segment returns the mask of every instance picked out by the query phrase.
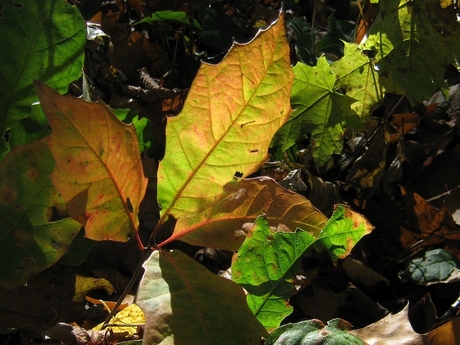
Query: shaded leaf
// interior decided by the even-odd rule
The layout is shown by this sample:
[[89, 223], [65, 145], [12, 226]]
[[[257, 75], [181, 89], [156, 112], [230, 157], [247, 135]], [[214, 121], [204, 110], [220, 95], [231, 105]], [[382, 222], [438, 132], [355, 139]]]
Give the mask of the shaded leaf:
[[109, 108], [102, 103], [91, 103], [69, 96], [61, 96], [46, 85], [36, 82], [36, 88], [43, 108], [52, 129], [52, 134], [46, 139], [56, 162], [56, 166], [51, 177], [54, 184], [66, 201], [69, 214], [84, 226], [86, 237], [96, 240], [104, 240], [127, 241], [129, 233], [137, 231], [138, 225], [137, 216], [140, 202], [145, 192], [147, 180], [144, 176], [135, 127], [126, 125], [119, 121]]
[[272, 179], [265, 177], [246, 179], [234, 185], [226, 198], [204, 211], [189, 217], [185, 217], [178, 220], [173, 234], [164, 244], [177, 239], [195, 245], [237, 251], [244, 239], [241, 231], [246, 224], [252, 224], [259, 215], [264, 214], [271, 226], [281, 230], [294, 232], [297, 228], [304, 230], [317, 237], [326, 223], [328, 219], [312, 205], [310, 201], [298, 194], [283, 188]]
[[72, 300], [75, 292], [75, 274], [66, 273], [56, 270], [53, 267], [28, 280], [27, 284], [11, 290], [6, 290], [0, 289], [0, 329], [16, 328], [23, 330], [33, 330], [40, 333], [56, 324], [60, 320], [75, 320], [80, 318], [85, 310], [84, 303], [77, 303]]
[[145, 272], [140, 285], [137, 298], [137, 303], [144, 311], [146, 318], [144, 344], [180, 345], [209, 344], [233, 344], [237, 345], [252, 344], [260, 344], [261, 337], [268, 335], [264, 329], [251, 313], [246, 304], [243, 290], [231, 281], [213, 274], [180, 251], [175, 251], [170, 253], [154, 252], [144, 264]]
[[404, 282], [411, 281], [420, 284], [427, 285], [445, 282], [448, 277], [454, 273], [458, 274], [457, 266], [458, 262], [455, 256], [451, 253], [442, 249], [435, 249], [424, 252], [423, 257], [416, 258], [410, 261], [406, 269], [398, 274], [403, 283]]
[[224, 186], [235, 183], [235, 175], [240, 178], [256, 171], [262, 162], [266, 161], [269, 143], [276, 130], [285, 122], [291, 111], [289, 99], [292, 76], [289, 59], [289, 47], [286, 40], [282, 15], [270, 28], [262, 32], [247, 45], [236, 44], [220, 64], [214, 65], [203, 64], [194, 80], [181, 114], [174, 118], [169, 118], [166, 130], [167, 146], [164, 159], [159, 163], [158, 180], [158, 199], [161, 206], [162, 220], [171, 215], [178, 219], [203, 210], [222, 199], [225, 194]]
[[356, 212], [352, 211], [350, 207], [343, 205], [337, 205], [335, 211], [323, 230], [317, 240], [327, 251], [331, 257], [332, 261], [336, 264], [338, 260], [347, 256], [359, 240], [365, 235], [370, 233], [374, 228], [364, 216]]
[[363, 47], [377, 53], [375, 63], [379, 71], [380, 82], [387, 92], [392, 92], [406, 95], [412, 103], [420, 102], [431, 97], [435, 90], [445, 85], [443, 75], [445, 66], [455, 61], [460, 54], [460, 48], [457, 42], [460, 30], [457, 20], [456, 11], [453, 7], [442, 9], [437, 1], [423, 0], [415, 2], [404, 0], [381, 0], [379, 4], [380, 10], [373, 24], [367, 33], [368, 37]]
[[66, 207], [63, 199], [53, 185], [49, 177], [54, 168], [53, 158], [45, 141], [40, 141], [35, 143], [16, 147], [5, 157], [0, 166], [0, 287], [10, 288], [24, 284], [34, 275], [49, 267], [61, 258], [66, 252], [81, 227], [79, 223], [67, 216]]
[[294, 310], [289, 304], [289, 298], [296, 292], [295, 283], [295, 277], [300, 271], [300, 264], [298, 260], [302, 254], [314, 240], [314, 236], [307, 232], [299, 230], [292, 233], [288, 233], [271, 230], [267, 218], [260, 215], [257, 219], [235, 257], [232, 266], [232, 279], [239, 284], [248, 292], [247, 301], [250, 308], [259, 320], [268, 330], [272, 330], [279, 326], [282, 320]]
[[[135, 25], [145, 23], [149, 23], [159, 21], [170, 21], [186, 25], [191, 25], [192, 19], [188, 17], [187, 13], [180, 11], [176, 11], [166, 10], [164, 11], [159, 11], [152, 13], [149, 17], [145, 17], [141, 20], [132, 24]], [[197, 29], [202, 30], [201, 26], [197, 20], [193, 19], [193, 26], [195, 30]]]
[[[50, 85], [61, 93], [67, 91], [69, 83], [79, 78], [83, 67], [84, 51], [86, 39], [86, 25], [77, 8], [64, 1], [44, 1], [33, 0], [25, 2], [16, 2], [10, 1], [2, 3], [1, 12], [0, 29], [2, 33], [0, 40], [0, 62], [0, 92], [2, 96], [0, 103], [0, 160], [10, 148], [4, 138], [5, 132], [13, 127], [17, 129], [10, 135], [16, 135], [17, 130], [22, 131], [21, 126], [27, 131], [28, 123], [19, 121], [30, 116], [32, 111], [32, 103], [37, 100], [32, 81], [38, 79]], [[28, 143], [35, 138], [26, 138], [22, 133], [20, 138], [11, 138], [15, 145]], [[44, 113], [40, 111], [33, 115], [40, 123]], [[41, 127], [38, 131], [47, 129]]]
[[364, 345], [365, 343], [357, 337], [347, 332], [352, 329], [352, 325], [346, 321], [341, 319], [334, 319], [327, 322], [326, 326], [319, 320], [311, 320], [303, 321], [293, 324], [287, 324], [282, 326], [271, 333], [265, 344], [268, 345], [316, 345], [337, 344], [360, 345]]
[[335, 84], [335, 77], [326, 59], [322, 56], [318, 61], [317, 66], [311, 67], [298, 62], [293, 69], [295, 76], [292, 89], [291, 100], [294, 111], [288, 121], [277, 133], [273, 141], [273, 145], [280, 145], [284, 152], [299, 140], [306, 138], [307, 134], [311, 134], [312, 154], [316, 164], [320, 166], [330, 160], [332, 154], [340, 154], [342, 147], [342, 136], [345, 126], [353, 128], [361, 128], [359, 117], [350, 107], [357, 100], [337, 92]]
[[350, 106], [363, 120], [370, 117], [374, 106], [383, 96], [378, 81], [378, 75], [371, 61], [356, 44], [344, 42], [344, 56], [331, 64], [331, 69], [336, 76], [338, 87], [343, 89], [346, 95], [357, 100]]

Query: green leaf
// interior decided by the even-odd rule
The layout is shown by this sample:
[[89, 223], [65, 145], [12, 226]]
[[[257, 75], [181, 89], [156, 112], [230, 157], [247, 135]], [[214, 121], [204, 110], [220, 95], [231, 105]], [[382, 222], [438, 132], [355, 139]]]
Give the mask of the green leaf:
[[454, 272], [458, 274], [457, 265], [458, 267], [458, 260], [453, 254], [443, 249], [433, 249], [435, 250], [426, 251], [423, 257], [416, 258], [410, 261], [405, 270], [399, 273], [399, 276], [402, 280], [402, 282], [412, 281], [421, 284], [429, 285], [431, 283], [438, 283], [443, 282]]
[[342, 20], [337, 19], [335, 15], [331, 15], [328, 19], [329, 28], [329, 32], [320, 40], [317, 47], [317, 51], [331, 53], [335, 55], [338, 59], [344, 55], [344, 43], [348, 42], [352, 42], [354, 40], [353, 33], [355, 26], [353, 22]]
[[315, 54], [312, 50], [312, 42], [311, 25], [307, 21], [305, 17], [297, 17], [289, 21], [289, 25], [291, 29], [292, 29], [296, 36], [296, 43], [295, 47], [296, 49], [296, 53], [300, 58], [300, 60], [304, 63], [312, 66], [316, 65], [317, 60]]
[[4, 288], [10, 288], [22, 285], [34, 275], [49, 267], [60, 259], [66, 252], [81, 226], [78, 222], [66, 216], [66, 206], [63, 199], [51, 182], [49, 176], [55, 167], [53, 159], [45, 140], [17, 147], [10, 151], [0, 165], [0, 286]]
[[[152, 13], [149, 17], [145, 17], [141, 20], [132, 24], [135, 25], [143, 23], [148, 23], [160, 21], [170, 21], [186, 25], [191, 25], [192, 19], [188, 17], [185, 12], [177, 11], [166, 10], [164, 11], [159, 11]], [[202, 30], [201, 26], [197, 20], [193, 19], [193, 23], [194, 29]]]
[[283, 16], [272, 26], [258, 35], [253, 41], [245, 45], [236, 44], [220, 64], [216, 65], [203, 64], [194, 80], [182, 111], [177, 117], [169, 118], [166, 129], [167, 145], [164, 159], [160, 162], [158, 172], [158, 201], [162, 208], [160, 224], [172, 215], [177, 219], [194, 214], [207, 208], [221, 200], [226, 194], [225, 186], [232, 185], [242, 177], [255, 172], [268, 157], [268, 148], [273, 135], [290, 115], [290, 90], [292, 78], [289, 57], [289, 47], [285, 37]]
[[275, 231], [271, 230], [268, 221], [265, 216], [259, 216], [248, 234], [246, 239], [240, 248], [232, 265], [232, 278], [248, 292], [247, 301], [250, 308], [266, 329], [272, 330], [279, 326], [282, 320], [294, 310], [289, 304], [289, 298], [296, 292], [295, 283], [295, 276], [300, 270], [299, 256], [314, 242], [314, 236], [304, 231], [298, 230], [291, 233]]
[[342, 89], [347, 96], [354, 98], [356, 102], [352, 104], [351, 108], [360, 116], [363, 121], [370, 118], [374, 106], [384, 97], [378, 81], [378, 74], [375, 70], [371, 59], [366, 56], [360, 48], [355, 44], [344, 42], [344, 56], [331, 64], [331, 70], [336, 76], [337, 81], [336, 86]]
[[[16, 126], [17, 122], [30, 116], [32, 104], [37, 101], [33, 83], [34, 78], [48, 84], [61, 93], [67, 91], [69, 83], [79, 78], [83, 67], [84, 51], [86, 39], [86, 25], [77, 8], [61, 0], [40, 1], [36, 0], [28, 1], [10, 1], [2, 2], [0, 25], [1, 34], [0, 39], [0, 62], [0, 93], [2, 97], [0, 103], [0, 158], [1, 160], [9, 149], [9, 145], [5, 140], [5, 132]], [[20, 144], [26, 143], [21, 139], [14, 139], [17, 141], [21, 140]]]
[[460, 34], [460, 26], [457, 21], [456, 11], [453, 6], [443, 9], [437, 1], [425, 0], [416, 1], [402, 0], [381, 0], [379, 4], [380, 10], [378, 15], [368, 32], [368, 38], [362, 47], [375, 51], [377, 55], [374, 63], [379, 71], [380, 82], [387, 92], [392, 92], [406, 95], [412, 103], [418, 103], [429, 98], [439, 88], [445, 85], [443, 75], [445, 66], [455, 62], [460, 54], [460, 47], [457, 42]]
[[286, 324], [273, 331], [267, 339], [265, 345], [341, 345], [345, 344], [350, 345], [364, 345], [365, 343], [357, 337], [347, 332], [352, 329], [352, 325], [341, 319], [334, 319], [329, 321], [328, 321], [326, 326], [319, 320], [311, 320], [303, 321], [293, 324]]
[[348, 255], [359, 240], [365, 235], [369, 233], [373, 230], [373, 227], [365, 217], [356, 212], [352, 211], [350, 207], [343, 205], [337, 205], [332, 216], [331, 217], [317, 240], [328, 252], [334, 264], [337, 264], [338, 259], [342, 259]]
[[193, 245], [237, 251], [245, 237], [241, 233], [244, 227], [252, 224], [259, 215], [264, 214], [271, 225], [276, 228], [294, 232], [298, 228], [307, 231], [317, 237], [327, 222], [327, 218], [312, 205], [310, 201], [299, 194], [285, 189], [272, 179], [267, 177], [256, 178], [246, 179], [235, 185], [233, 190], [228, 192], [227, 197], [211, 207], [197, 214], [179, 219], [171, 237], [160, 245], [179, 239]]
[[359, 117], [350, 107], [356, 100], [346, 95], [339, 93], [335, 84], [335, 78], [325, 57], [321, 57], [318, 61], [317, 66], [312, 67], [299, 63], [293, 68], [295, 77], [292, 88], [291, 101], [294, 111], [288, 121], [277, 133], [272, 144], [281, 146], [284, 152], [299, 140], [304, 139], [310, 132], [312, 145], [312, 153], [318, 167], [330, 160], [332, 154], [340, 154], [342, 147], [342, 136], [345, 126], [358, 129], [362, 127]]
[[213, 274], [195, 261], [179, 251], [155, 253], [144, 263], [145, 272], [140, 284], [136, 302], [144, 311], [146, 318], [146, 324], [144, 338], [145, 344], [180, 345], [222, 344], [231, 345], [260, 344], [262, 336], [266, 337], [267, 333], [248, 308], [243, 290], [238, 285], [231, 281]]

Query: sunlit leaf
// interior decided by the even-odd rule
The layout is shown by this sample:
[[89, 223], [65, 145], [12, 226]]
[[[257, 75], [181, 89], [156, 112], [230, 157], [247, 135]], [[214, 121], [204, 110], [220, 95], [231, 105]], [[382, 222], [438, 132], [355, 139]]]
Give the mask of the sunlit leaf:
[[[2, 97], [0, 101], [0, 161], [9, 149], [10, 144], [5, 141], [5, 132], [13, 128], [17, 128], [9, 134], [16, 135], [16, 131], [21, 132], [20, 137], [14, 139], [11, 145], [25, 144], [36, 138], [28, 138], [22, 132], [28, 129], [29, 122], [17, 122], [30, 116], [32, 111], [32, 103], [38, 101], [33, 85], [33, 80], [37, 79], [46, 83], [60, 92], [66, 92], [70, 83], [80, 77], [83, 64], [86, 35], [86, 25], [77, 8], [65, 1], [55, 0], [46, 1], [30, 0], [28, 1], [12, 1], [2, 2], [1, 10], [0, 29], [2, 33], [0, 37], [0, 82], [0, 93]], [[33, 115], [37, 119], [43, 119], [43, 113], [39, 110]], [[41, 131], [46, 130], [46, 126], [35, 127], [34, 131]]]
[[439, 88], [445, 85], [444, 80], [444, 67], [449, 64], [454, 63], [460, 54], [460, 46], [456, 43], [460, 33], [460, 25], [458, 25], [456, 11], [453, 7], [441, 8], [439, 2], [428, 0], [413, 1], [405, 0], [380, 0], [379, 5], [381, 10], [368, 32], [368, 37], [363, 47], [377, 53], [374, 63], [380, 74], [380, 82], [387, 92], [406, 94], [411, 102], [417, 103], [429, 98]]
[[272, 231], [266, 218], [262, 216], [256, 220], [245, 241], [239, 249], [232, 266], [232, 278], [248, 292], [247, 301], [250, 308], [259, 320], [268, 330], [272, 330], [279, 326], [282, 320], [294, 310], [289, 304], [289, 298], [296, 292], [295, 283], [295, 275], [299, 274], [300, 266], [298, 259], [313, 241], [315, 237], [307, 232], [299, 230], [291, 233]]
[[374, 106], [383, 97], [378, 80], [378, 74], [374, 69], [372, 62], [357, 45], [345, 42], [344, 45], [344, 56], [331, 64], [331, 70], [336, 75], [338, 87], [344, 90], [345, 94], [357, 100], [351, 107], [363, 120], [370, 117]]
[[293, 68], [295, 76], [292, 91], [291, 100], [294, 111], [286, 124], [279, 130], [274, 139], [274, 144], [281, 146], [283, 151], [291, 147], [296, 141], [304, 139], [311, 134], [313, 156], [317, 165], [320, 166], [330, 160], [332, 154], [340, 154], [342, 147], [342, 135], [346, 126], [353, 128], [360, 128], [361, 124], [358, 115], [350, 108], [356, 100], [346, 95], [339, 93], [335, 84], [335, 77], [326, 59], [322, 56], [318, 61], [317, 66], [312, 67], [299, 63]]
[[139, 206], [145, 192], [147, 180], [144, 176], [136, 132], [133, 126], [126, 125], [119, 121], [109, 108], [102, 103], [91, 103], [69, 96], [61, 96], [44, 84], [36, 83], [37, 91], [42, 106], [52, 129], [52, 134], [46, 138], [57, 165], [51, 176], [53, 183], [65, 199], [69, 214], [84, 226], [86, 237], [96, 240], [107, 240], [126, 241], [130, 233], [137, 231], [138, 225], [137, 217]]
[[195, 215], [178, 219], [173, 235], [164, 243], [179, 239], [190, 244], [208, 247], [231, 250], [237, 250], [244, 240], [244, 236], [241, 232], [245, 224], [252, 224], [258, 216], [264, 214], [271, 226], [286, 231], [294, 231], [298, 228], [306, 231], [316, 236], [320, 233], [327, 221], [326, 217], [313, 206], [310, 201], [299, 194], [285, 189], [270, 178], [263, 177], [244, 180], [237, 184], [227, 197], [211, 207]]
[[182, 112], [177, 117], [169, 118], [166, 130], [167, 145], [164, 159], [160, 162], [158, 174], [158, 198], [161, 208], [162, 221], [170, 215], [178, 219], [203, 210], [222, 199], [225, 195], [224, 186], [235, 183], [238, 178], [244, 177], [256, 171], [262, 162], [268, 158], [267, 153], [272, 136], [290, 115], [290, 89], [292, 78], [289, 57], [289, 48], [285, 35], [283, 17], [279, 18], [277, 22], [246, 45], [236, 44], [219, 65], [203, 64], [193, 82]]
[[66, 215], [66, 209], [64, 201], [52, 183], [49, 177], [54, 167], [54, 161], [46, 143], [41, 141], [36, 143], [15, 147], [4, 159], [0, 165], [0, 287], [9, 288], [26, 283], [32, 276], [42, 271], [53, 264], [64, 255], [81, 227], [79, 223]]
[[350, 207], [338, 204], [332, 216], [329, 220], [317, 241], [320, 242], [330, 255], [333, 262], [337, 264], [337, 260], [346, 257], [359, 240], [365, 235], [370, 233], [374, 228], [364, 216], [354, 211], [352, 211]]
[[210, 273], [207, 269], [179, 251], [168, 253], [161, 253], [155, 252], [144, 264], [145, 272], [140, 285], [137, 298], [137, 303], [144, 311], [146, 318], [146, 324], [144, 338], [144, 344], [181, 345], [222, 344], [244, 345], [249, 344], [260, 344], [261, 336], [268, 336], [265, 330], [252, 314], [246, 304], [243, 290], [234, 282]]

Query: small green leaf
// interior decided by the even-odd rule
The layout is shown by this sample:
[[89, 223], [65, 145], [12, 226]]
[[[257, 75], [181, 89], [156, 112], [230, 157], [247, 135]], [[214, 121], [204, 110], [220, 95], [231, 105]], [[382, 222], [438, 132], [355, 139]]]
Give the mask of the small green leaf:
[[357, 337], [347, 332], [353, 327], [348, 322], [341, 319], [334, 319], [329, 321], [328, 321], [326, 326], [319, 320], [311, 320], [303, 321], [293, 324], [286, 324], [273, 331], [267, 339], [264, 345], [345, 345], [364, 345], [365, 343]]
[[144, 338], [144, 343], [153, 345], [158, 344], [197, 345], [206, 344], [245, 345], [254, 344], [258, 345], [262, 336], [266, 337], [267, 333], [248, 308], [243, 290], [238, 285], [231, 281], [213, 274], [195, 261], [179, 251], [155, 253], [144, 263], [145, 272], [139, 287], [137, 302], [144, 312], [146, 317], [146, 324]]
[[[191, 25], [192, 19], [188, 17], [185, 12], [177, 11], [166, 10], [164, 11], [158, 11], [151, 14], [150, 16], [146, 17], [139, 21], [133, 24], [134, 25], [145, 23], [149, 23], [161, 21], [169, 21], [189, 26]], [[194, 29], [202, 30], [201, 26], [197, 20], [193, 19], [193, 25]]]
[[331, 257], [332, 261], [336, 264], [338, 260], [347, 256], [359, 240], [365, 235], [371, 232], [374, 228], [364, 216], [356, 212], [352, 211], [350, 207], [343, 205], [337, 205], [334, 212], [317, 240], [327, 251]]
[[250, 308], [262, 324], [269, 330], [278, 327], [283, 319], [292, 312], [292, 308], [289, 304], [289, 298], [296, 292], [295, 283], [295, 276], [300, 270], [298, 259], [309, 245], [314, 241], [313, 235], [301, 230], [289, 233], [272, 231], [265, 216], [259, 216], [238, 252], [232, 266], [232, 278], [248, 292], [247, 301]]

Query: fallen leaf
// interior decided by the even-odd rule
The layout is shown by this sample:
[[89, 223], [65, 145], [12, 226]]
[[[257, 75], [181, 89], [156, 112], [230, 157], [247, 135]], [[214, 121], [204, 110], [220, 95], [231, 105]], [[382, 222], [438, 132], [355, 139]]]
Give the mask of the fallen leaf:
[[258, 216], [264, 214], [271, 226], [280, 230], [293, 232], [297, 229], [302, 229], [316, 236], [320, 233], [327, 221], [326, 217], [314, 207], [309, 201], [299, 194], [295, 193], [283, 188], [272, 179], [265, 177], [246, 179], [233, 186], [233, 191], [227, 197], [211, 207], [190, 217], [185, 217], [178, 220], [172, 236], [163, 242], [160, 246], [177, 239], [195, 245], [237, 251], [245, 237], [240, 234], [245, 224], [252, 224]]
[[119, 121], [109, 108], [102, 103], [91, 103], [69, 96], [61, 96], [46, 85], [36, 82], [36, 90], [53, 132], [46, 140], [57, 164], [50, 178], [65, 200], [69, 214], [84, 226], [86, 237], [96, 240], [128, 241], [130, 233], [138, 233], [138, 209], [146, 189], [147, 179], [144, 177], [136, 132], [133, 126], [128, 126]]
[[272, 231], [265, 216], [258, 217], [243, 243], [234, 257], [232, 265], [232, 280], [239, 284], [248, 292], [247, 301], [250, 308], [265, 328], [270, 331], [278, 327], [283, 319], [292, 312], [293, 308], [289, 303], [289, 298], [296, 293], [296, 275], [302, 273], [299, 259], [303, 253], [314, 241], [315, 237], [307, 232], [299, 230], [291, 233]]
[[365, 235], [370, 233], [374, 228], [366, 218], [360, 214], [354, 211], [349, 207], [345, 205], [337, 205], [335, 210], [332, 216], [319, 236], [317, 240], [328, 252], [334, 264], [337, 264], [338, 259], [341, 259], [347, 256], [351, 251], [357, 242]]
[[202, 64], [193, 82], [182, 112], [177, 117], [169, 118], [166, 129], [167, 145], [164, 159], [159, 163], [158, 178], [158, 200], [162, 208], [160, 226], [168, 216], [173, 216], [177, 219], [202, 211], [222, 199], [226, 192], [224, 187], [238, 182], [241, 177], [245, 177], [256, 171], [267, 158], [268, 148], [273, 135], [290, 115], [290, 90], [292, 79], [289, 56], [289, 46], [286, 40], [283, 15], [276, 22], [246, 45], [236, 44], [219, 65]]
[[67, 216], [66, 206], [63, 199], [53, 185], [49, 177], [54, 168], [54, 160], [45, 141], [40, 141], [35, 143], [17, 147], [8, 153], [0, 165], [0, 269], [1, 273], [0, 286], [4, 288], [11, 288], [19, 286], [25, 283], [34, 275], [53, 265], [65, 254], [72, 242], [79, 232], [81, 225], [76, 221]]
[[[138, 334], [138, 326], [145, 326], [145, 316], [142, 310], [139, 306], [135, 304], [131, 304], [116, 314], [108, 323], [107, 328], [112, 330], [114, 334], [125, 334], [125, 337], [131, 337]], [[103, 322], [97, 326], [92, 329], [94, 330], [102, 330]]]
[[144, 311], [146, 318], [144, 340], [146, 344], [176, 345], [215, 344], [224, 343], [230, 345], [260, 344], [262, 336], [266, 337], [267, 333], [246, 305], [245, 295], [241, 287], [229, 280], [213, 274], [180, 251], [166, 252], [159, 252], [155, 251], [144, 264], [145, 272], [140, 284], [136, 302]]
[[85, 297], [86, 293], [92, 290], [99, 289], [104, 289], [109, 295], [113, 293], [114, 289], [110, 282], [103, 278], [85, 277], [86, 276], [75, 275], [75, 286], [73, 300], [75, 302], [81, 302], [85, 301]]

